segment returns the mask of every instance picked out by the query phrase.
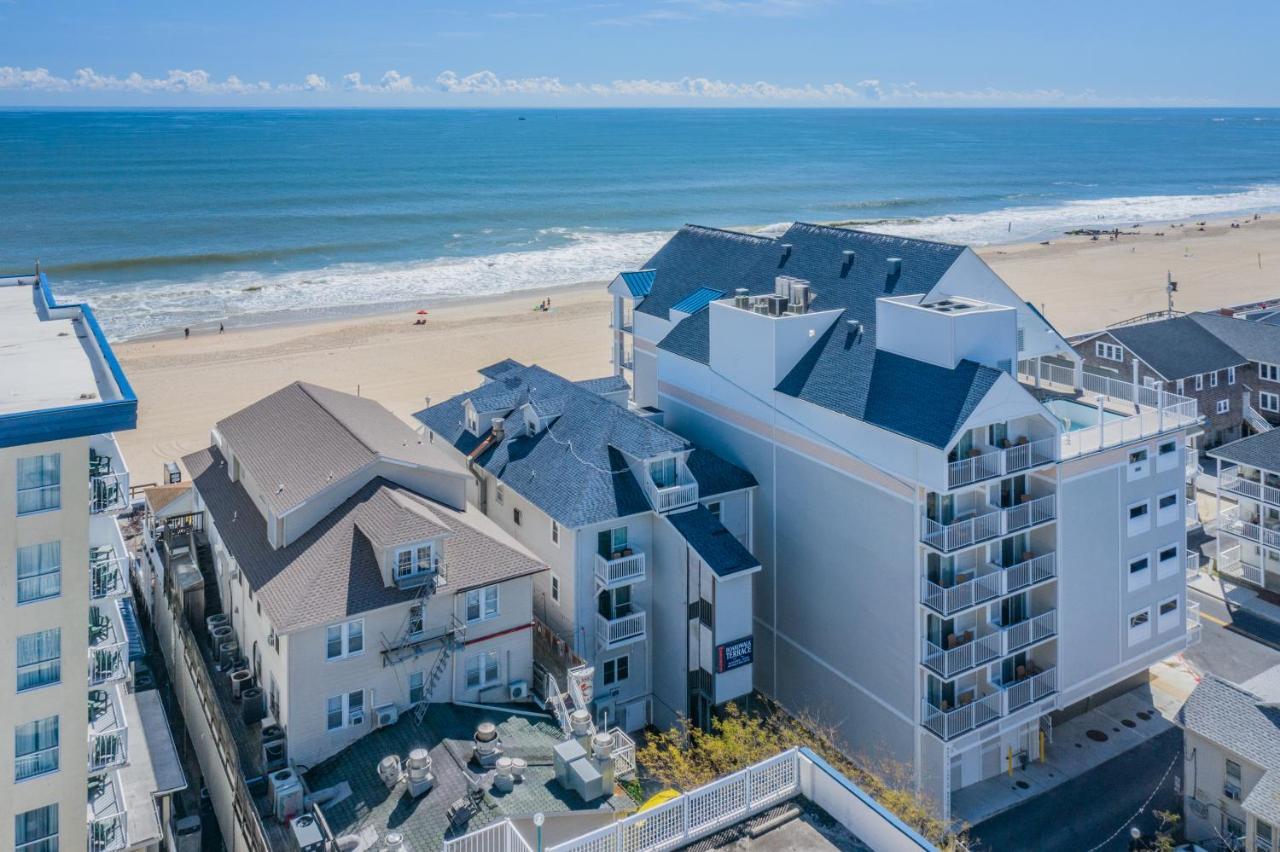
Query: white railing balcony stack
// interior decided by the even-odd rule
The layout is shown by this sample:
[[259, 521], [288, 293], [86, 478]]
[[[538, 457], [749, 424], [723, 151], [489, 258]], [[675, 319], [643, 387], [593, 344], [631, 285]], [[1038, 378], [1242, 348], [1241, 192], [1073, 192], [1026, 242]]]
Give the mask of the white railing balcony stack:
[[1005, 579], [1003, 592], [1007, 594], [1047, 580], [1056, 576], [1056, 554], [1051, 552], [1030, 558], [1024, 561], [1002, 569]]
[[1186, 605], [1186, 642], [1188, 647], [1198, 644], [1200, 642], [1202, 629], [1201, 620], [1200, 606], [1199, 602], [1188, 601]]
[[696, 480], [687, 470], [682, 468], [679, 475], [677, 484], [660, 488], [648, 475], [641, 477], [647, 495], [655, 511], [664, 512], [695, 503], [698, 499], [698, 486]]
[[113, 557], [109, 559], [99, 561], [90, 565], [90, 593], [91, 599], [101, 599], [109, 597], [123, 595], [128, 591], [125, 581], [125, 573], [123, 569], [127, 567], [127, 560], [119, 557]]
[[120, 727], [113, 730], [102, 732], [90, 732], [88, 747], [88, 769], [90, 773], [97, 773], [113, 767], [124, 765], [128, 758], [128, 727]]
[[922, 662], [941, 677], [949, 679], [967, 670], [995, 659], [1002, 655], [1001, 635], [997, 632], [981, 636], [948, 649], [944, 649], [927, 639], [922, 639]]
[[1050, 610], [1041, 614], [999, 629], [999, 633], [1004, 639], [1003, 655], [1028, 646], [1054, 635], [1056, 631], [1056, 610]]
[[1056, 667], [1051, 667], [1043, 671], [1018, 681], [1000, 687], [1004, 700], [1004, 713], [1008, 714], [1037, 701], [1053, 693], [1056, 689]]
[[1186, 569], [1188, 582], [1195, 579], [1200, 575], [1200, 555], [1197, 551], [1189, 550], [1186, 553]]
[[95, 686], [111, 681], [123, 679], [127, 673], [127, 642], [122, 641], [109, 644], [95, 646], [88, 648], [89, 666], [88, 676], [90, 684]]
[[607, 558], [598, 554], [595, 558], [595, 574], [599, 588], [612, 588], [641, 582], [645, 579], [646, 569], [644, 552], [637, 551], [630, 554], [613, 558]]
[[929, 704], [927, 699], [922, 700], [922, 724], [940, 738], [947, 740], [965, 733], [1000, 717], [1002, 710], [1002, 694], [998, 691], [953, 709], [944, 710]]
[[999, 597], [1003, 592], [1002, 575], [997, 571], [946, 588], [922, 577], [921, 602], [943, 615], [947, 615]]
[[948, 487], [953, 488], [1055, 462], [1056, 438], [1046, 438], [1031, 442], [1002, 448], [988, 448], [964, 458], [948, 463]]
[[1002, 529], [1000, 511], [988, 506], [985, 514], [944, 525], [926, 517], [922, 519], [922, 538], [924, 542], [938, 549], [946, 551], [968, 546], [1000, 536]]
[[1005, 533], [1012, 532], [1050, 520], [1055, 517], [1056, 505], [1055, 495], [1051, 494], [1027, 501], [1002, 510], [1004, 515], [1005, 523], [1004, 529]]
[[610, 649], [634, 642], [644, 640], [646, 628], [646, 613], [642, 610], [635, 610], [630, 613], [610, 620], [597, 612], [597, 643], [600, 650]]

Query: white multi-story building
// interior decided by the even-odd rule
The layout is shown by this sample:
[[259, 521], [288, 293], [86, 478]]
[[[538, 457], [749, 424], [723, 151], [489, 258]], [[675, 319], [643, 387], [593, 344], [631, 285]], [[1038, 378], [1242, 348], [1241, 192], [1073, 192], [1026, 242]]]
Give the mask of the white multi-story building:
[[1184, 648], [1187, 638], [1184, 435], [1199, 423], [1195, 403], [1177, 395], [1088, 372], [1059, 333], [968, 248], [798, 223], [776, 239], [692, 226], [680, 230], [640, 271], [622, 273], [612, 282], [615, 367], [632, 384], [632, 405], [661, 410], [667, 427], [751, 472], [759, 482], [751, 525], [762, 569], [754, 585], [755, 683], [763, 692], [834, 725], [852, 753], [909, 765], [920, 789], [949, 813], [951, 792], [996, 774], [1021, 757], [1036, 758], [1048, 716], [1145, 676], [1149, 665]]
[[754, 477], [663, 427], [656, 418], [627, 408], [628, 384], [615, 377], [574, 383], [543, 369], [507, 360], [480, 370], [486, 381], [479, 387], [416, 413], [428, 441], [468, 464], [473, 479], [470, 499], [487, 515], [549, 565], [550, 571], [535, 578], [535, 613], [551, 634], [539, 661], [555, 684], [545, 691], [553, 703], [567, 680], [582, 680], [590, 694], [571, 695], [575, 707], [590, 704], [597, 724], [635, 730], [651, 722], [665, 728], [684, 716], [706, 726], [717, 707], [751, 692], [752, 578], [760, 566], [750, 551]]
[[1216, 566], [1219, 572], [1237, 582], [1241, 582], [1272, 591], [1280, 590], [1280, 429], [1273, 428], [1221, 446], [1208, 453], [1214, 458], [1218, 477], [1217, 499], [1218, 507]]
[[0, 847], [35, 852], [59, 849], [118, 850], [160, 848], [169, 818], [167, 795], [186, 786], [156, 692], [133, 693], [125, 615], [129, 610], [129, 562], [116, 517], [130, 506], [129, 472], [113, 433], [136, 426], [137, 400], [88, 305], [57, 303], [42, 275], [35, 275], [0, 279], [0, 571], [2, 575], [0, 631], [0, 771], [5, 792], [0, 810]]

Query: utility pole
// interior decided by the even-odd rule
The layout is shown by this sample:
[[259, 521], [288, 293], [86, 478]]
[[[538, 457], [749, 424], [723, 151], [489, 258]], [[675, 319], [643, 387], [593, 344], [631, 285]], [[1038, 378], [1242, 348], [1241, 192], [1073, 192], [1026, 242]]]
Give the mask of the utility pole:
[[1177, 290], [1177, 282], [1172, 279], [1171, 272], [1167, 272], [1167, 281], [1166, 285], [1167, 299], [1167, 317], [1172, 318], [1174, 314], [1174, 300], [1173, 295]]

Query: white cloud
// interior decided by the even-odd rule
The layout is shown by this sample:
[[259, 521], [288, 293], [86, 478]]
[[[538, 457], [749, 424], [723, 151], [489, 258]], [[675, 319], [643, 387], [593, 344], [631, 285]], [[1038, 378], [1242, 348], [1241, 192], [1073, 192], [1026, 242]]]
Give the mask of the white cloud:
[[413, 85], [412, 76], [402, 75], [394, 69], [386, 71], [377, 83], [365, 83], [360, 72], [349, 73], [343, 76], [343, 87], [346, 91], [365, 93], [409, 93], [421, 90]]
[[442, 91], [453, 94], [522, 95], [535, 94], [558, 95], [587, 92], [588, 88], [580, 86], [566, 86], [556, 77], [534, 77], [507, 79], [500, 78], [491, 71], [483, 70], [460, 78], [455, 71], [447, 70], [437, 76], [435, 81]]

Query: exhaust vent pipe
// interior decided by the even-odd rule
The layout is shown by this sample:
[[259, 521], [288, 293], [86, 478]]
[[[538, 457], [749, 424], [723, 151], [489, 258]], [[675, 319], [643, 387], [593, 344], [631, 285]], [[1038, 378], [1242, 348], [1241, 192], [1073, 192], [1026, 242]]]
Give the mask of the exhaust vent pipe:
[[791, 287], [790, 312], [797, 314], [802, 314], [807, 313], [812, 297], [810, 285], [806, 283], [796, 282]]
[[742, 309], [749, 309], [750, 305], [749, 289], [745, 288], [736, 288], [734, 298], [734, 307]]
[[789, 243], [783, 243], [781, 246], [781, 259], [784, 261], [788, 259], [792, 253], [793, 245]]
[[901, 274], [902, 266], [902, 259], [900, 258], [893, 257], [887, 259], [890, 276], [897, 276]]

